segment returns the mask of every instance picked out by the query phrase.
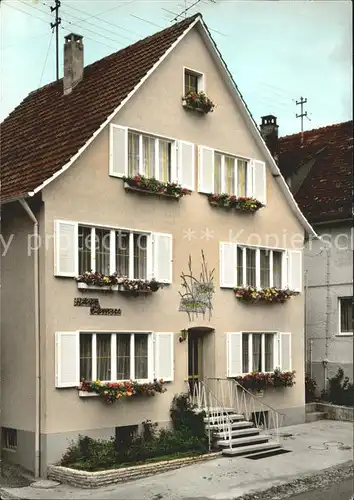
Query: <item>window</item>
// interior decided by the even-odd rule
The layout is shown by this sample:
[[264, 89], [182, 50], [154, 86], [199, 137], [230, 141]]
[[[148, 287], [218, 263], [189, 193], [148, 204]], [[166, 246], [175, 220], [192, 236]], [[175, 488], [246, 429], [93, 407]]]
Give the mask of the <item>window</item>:
[[268, 249], [237, 246], [236, 250], [237, 254], [237, 286], [253, 286], [259, 288], [273, 287], [282, 288], [282, 269], [283, 261], [286, 252]]
[[241, 197], [245, 197], [247, 194], [247, 176], [248, 162], [234, 157], [217, 152], [214, 153], [214, 193], [226, 193], [230, 195], [235, 195]]
[[3, 449], [9, 450], [13, 450], [13, 451], [17, 449], [17, 430], [12, 428], [7, 428], [3, 427], [2, 430], [2, 443]]
[[87, 271], [99, 272], [106, 275], [112, 274], [116, 272], [120, 275], [127, 276], [131, 279], [146, 279], [148, 270], [147, 255], [147, 250], [150, 238], [147, 234], [131, 232], [126, 232], [122, 230], [110, 230], [97, 228], [93, 228], [79, 225], [78, 231], [79, 275]]
[[126, 426], [115, 427], [115, 440], [116, 448], [119, 452], [120, 447], [125, 451], [131, 444], [134, 439], [138, 434], [138, 425], [130, 425]]
[[129, 131], [128, 134], [128, 176], [134, 176], [138, 174], [151, 178], [155, 178], [163, 182], [170, 182], [172, 179], [172, 170], [174, 155], [176, 149], [174, 140], [164, 139]]
[[274, 346], [276, 335], [275, 333], [242, 333], [242, 373], [248, 373], [253, 371], [262, 372], [270, 372], [274, 370], [275, 366], [275, 351]]
[[353, 300], [351, 297], [339, 298], [340, 323], [340, 333], [353, 333]]
[[104, 382], [122, 380], [144, 380], [151, 379], [150, 366], [149, 360], [152, 354], [149, 340], [150, 334], [146, 333], [80, 333], [80, 380], [94, 380], [98, 379]]
[[184, 95], [188, 94], [190, 92], [199, 92], [203, 90], [204, 90], [203, 85], [203, 79], [204, 81], [203, 75], [194, 71], [185, 69], [184, 74]]

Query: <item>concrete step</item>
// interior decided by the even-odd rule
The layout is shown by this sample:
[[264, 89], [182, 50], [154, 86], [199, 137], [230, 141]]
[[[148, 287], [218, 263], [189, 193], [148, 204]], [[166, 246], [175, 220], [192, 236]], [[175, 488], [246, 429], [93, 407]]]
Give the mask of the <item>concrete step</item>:
[[[269, 437], [267, 436], [261, 435], [257, 435], [255, 436], [250, 436], [239, 438], [237, 438], [231, 439], [231, 444], [232, 448], [240, 447], [240, 446], [260, 443], [264, 443], [269, 441]], [[230, 443], [230, 440], [219, 440], [215, 443], [221, 447], [229, 447]]]
[[[217, 407], [213, 407], [212, 410], [219, 413], [224, 413], [228, 414], [231, 413], [235, 413], [235, 408], [229, 408]], [[207, 412], [206, 413], [212, 409], [210, 408], [197, 408], [194, 410], [198, 412], [203, 411]]]
[[[241, 437], [249, 435], [257, 435], [261, 432], [260, 431], [259, 429], [252, 427], [248, 427], [250, 428], [238, 429], [231, 430], [231, 438], [237, 437]], [[225, 438], [229, 438], [229, 434], [228, 430], [224, 430], [224, 431], [217, 432], [214, 434], [216, 438], [222, 439]]]
[[325, 419], [325, 412], [309, 412], [311, 413], [306, 413], [306, 421], [307, 423], [314, 422], [320, 420]]
[[219, 416], [212, 416], [204, 418], [204, 422], [207, 423], [215, 423], [229, 421], [244, 421], [244, 415], [234, 413], [234, 414], [229, 413], [231, 414]]
[[[232, 421], [231, 424], [231, 428], [234, 429], [249, 428], [253, 428], [254, 426], [255, 425], [251, 422], [247, 421]], [[229, 423], [227, 422], [225, 423], [212, 424], [208, 423], [206, 424], [206, 428], [209, 429], [220, 431], [225, 430], [229, 428]]]
[[263, 451], [283, 448], [278, 442], [266, 442], [268, 443], [263, 443], [244, 446], [239, 447], [230, 449], [229, 448], [222, 450], [222, 454], [226, 456], [235, 456], [248, 455], [252, 453], [258, 453]]
[[261, 452], [248, 454], [243, 456], [242, 458], [246, 458], [256, 460], [265, 458], [269, 458], [269, 457], [287, 453], [292, 452], [289, 450], [284, 450], [283, 446], [281, 446], [281, 447], [269, 450], [266, 450]]

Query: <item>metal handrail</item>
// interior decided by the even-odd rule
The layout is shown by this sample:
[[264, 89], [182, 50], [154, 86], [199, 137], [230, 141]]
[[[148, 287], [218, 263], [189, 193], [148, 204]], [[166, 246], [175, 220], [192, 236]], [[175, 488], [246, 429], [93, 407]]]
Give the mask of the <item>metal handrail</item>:
[[[253, 398], [257, 399], [255, 395], [247, 389], [234, 379], [230, 378], [223, 378], [217, 377], [215, 378], [211, 377], [207, 377], [209, 381], [210, 380], [225, 380], [230, 381], [240, 387], [243, 391], [247, 393]], [[262, 400], [261, 404], [267, 407], [271, 410], [280, 415], [285, 416], [285, 414], [277, 410], [266, 403], [265, 404]]]

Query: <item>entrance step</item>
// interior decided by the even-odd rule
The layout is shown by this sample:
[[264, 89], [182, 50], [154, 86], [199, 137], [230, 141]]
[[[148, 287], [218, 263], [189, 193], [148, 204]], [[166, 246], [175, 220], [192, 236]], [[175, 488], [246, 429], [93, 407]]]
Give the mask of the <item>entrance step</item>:
[[[248, 436], [253, 435], [257, 435], [260, 433], [259, 429], [248, 427], [250, 428], [238, 429], [231, 430], [231, 438], [238, 437]], [[226, 438], [227, 439], [229, 438], [229, 434], [228, 429], [224, 431], [217, 432], [213, 435], [217, 438], [222, 439]]]
[[251, 445], [261, 443], [267, 443], [269, 442], [269, 438], [268, 436], [257, 435], [253, 436], [250, 436], [238, 438], [231, 439], [231, 441], [229, 439], [219, 440], [215, 443], [219, 446], [222, 447], [229, 447], [231, 442], [231, 445], [232, 448], [236, 448], [247, 445]]
[[245, 455], [243, 458], [251, 459], [253, 460], [257, 460], [265, 458], [268, 458], [272, 456], [289, 453], [292, 451], [290, 450], [286, 450], [282, 448], [275, 448], [277, 449], [264, 451], [260, 453], [254, 453], [249, 455]]
[[[234, 429], [249, 428], [253, 428], [254, 424], [251, 422], [243, 420], [244, 421], [232, 421], [231, 423], [231, 427], [234, 431]], [[227, 430], [229, 429], [229, 424], [228, 422], [224, 422], [222, 423], [212, 424], [208, 423], [206, 424], [206, 428], [208, 429], [220, 431]]]
[[325, 412], [309, 412], [311, 413], [306, 413], [306, 421], [307, 423], [314, 422], [320, 420], [325, 419]]
[[222, 454], [226, 456], [235, 456], [248, 455], [252, 453], [260, 453], [258, 452], [273, 450], [282, 448], [282, 445], [276, 442], [266, 442], [268, 443], [263, 443], [244, 446], [239, 447], [235, 448], [231, 448], [223, 449]]
[[232, 415], [231, 413], [227, 415], [218, 416], [220, 415], [212, 416], [211, 416], [204, 418], [204, 422], [214, 424], [232, 421], [244, 421], [244, 415], [237, 414], [233, 413]]

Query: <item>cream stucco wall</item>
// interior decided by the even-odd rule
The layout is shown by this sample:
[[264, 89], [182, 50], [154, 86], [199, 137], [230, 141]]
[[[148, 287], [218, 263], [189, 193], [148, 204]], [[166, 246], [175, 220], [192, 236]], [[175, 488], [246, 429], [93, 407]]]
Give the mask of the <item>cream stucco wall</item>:
[[[45, 293], [46, 339], [46, 417], [43, 423], [43, 433], [55, 433], [139, 423], [146, 419], [166, 421], [171, 397], [185, 388], [184, 381], [187, 376], [187, 343], [178, 343], [178, 332], [188, 325], [187, 316], [178, 310], [181, 271], [187, 271], [188, 255], [191, 255], [195, 270], [199, 273], [200, 251], [204, 250], [209, 267], [215, 267], [217, 288], [212, 320], [200, 320], [199, 324], [215, 327], [215, 332], [207, 350], [208, 361], [204, 365], [211, 367], [209, 376], [226, 376], [226, 332], [246, 330], [272, 330], [292, 332], [292, 351], [293, 367], [297, 372], [297, 383], [295, 387], [269, 396], [273, 405], [286, 408], [304, 405], [303, 372], [303, 297], [299, 296], [282, 305], [251, 307], [237, 302], [232, 291], [219, 289], [219, 242], [228, 240], [231, 232], [236, 241], [271, 245], [270, 234], [276, 234], [281, 246], [290, 247], [292, 235], [297, 234], [297, 243], [301, 244], [303, 230], [287, 204], [268, 168], [267, 171], [267, 207], [254, 214], [237, 214], [210, 207], [205, 196], [196, 192], [178, 201], [126, 193], [121, 180], [108, 176], [108, 129], [105, 129], [87, 149], [69, 170], [42, 191], [45, 205], [45, 233], [49, 238], [46, 253]], [[198, 32], [193, 29], [114, 119], [115, 123], [208, 146], [228, 152], [264, 160], [202, 41]], [[117, 294], [110, 296], [90, 294], [99, 297], [102, 307], [121, 307], [122, 317], [90, 317], [88, 308], [73, 308], [73, 299], [80, 294], [73, 279], [53, 277], [53, 246], [52, 239], [54, 219], [67, 219], [126, 228], [173, 233], [173, 284], [147, 298], [128, 299]], [[141, 400], [104, 408], [98, 399], [80, 400], [74, 389], [54, 389], [55, 331], [80, 330], [150, 330], [160, 332], [175, 331], [175, 382], [168, 385], [168, 392], [148, 400]], [[181, 105], [183, 65], [205, 73], [208, 93], [217, 105], [215, 112], [205, 116], [195, 115], [184, 110]], [[213, 239], [203, 239], [203, 229], [213, 230]], [[195, 237], [190, 241], [184, 237], [187, 229], [195, 230]]]

